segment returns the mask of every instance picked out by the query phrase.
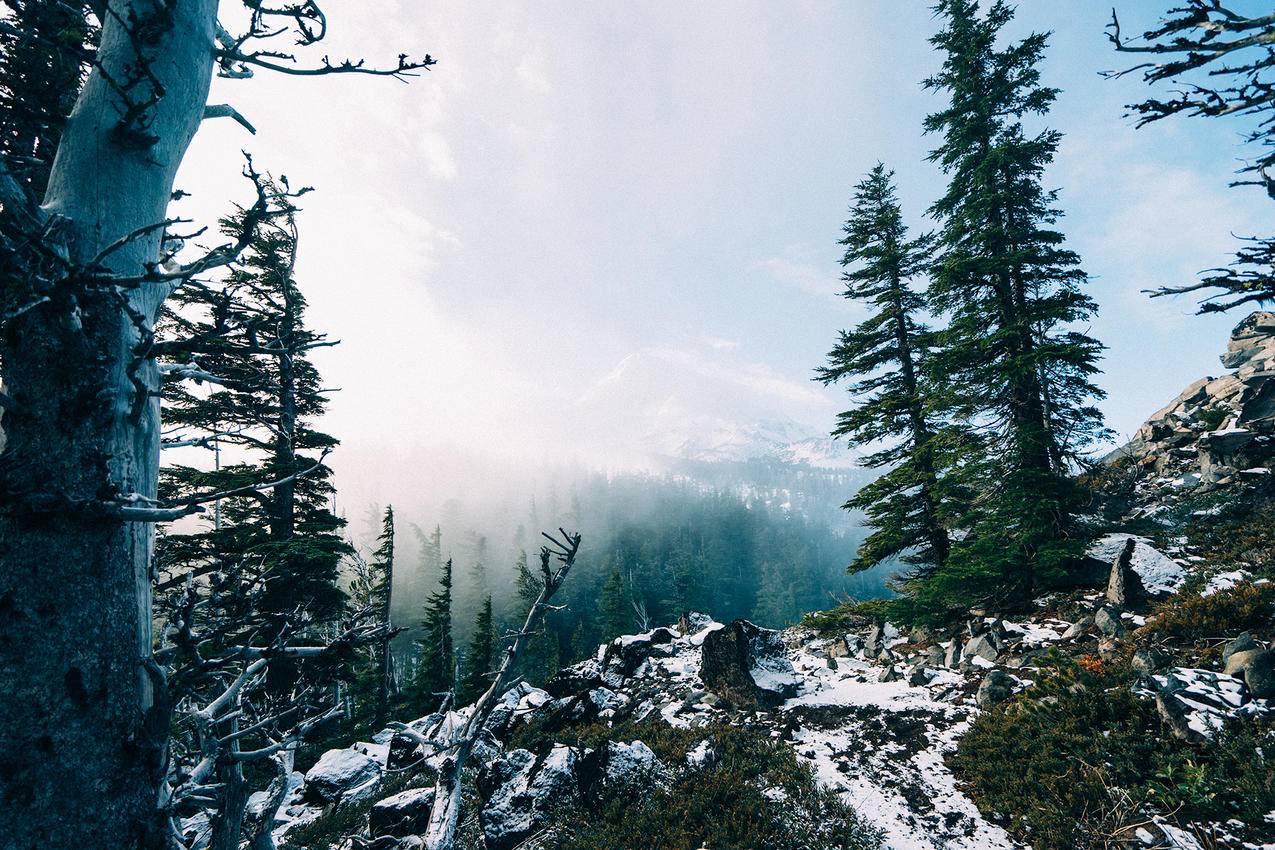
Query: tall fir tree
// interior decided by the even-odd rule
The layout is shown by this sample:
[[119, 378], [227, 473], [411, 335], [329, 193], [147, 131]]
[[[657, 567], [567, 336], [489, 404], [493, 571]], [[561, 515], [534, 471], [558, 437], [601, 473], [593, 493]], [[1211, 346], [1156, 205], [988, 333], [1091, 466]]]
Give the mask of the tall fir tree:
[[441, 702], [445, 695], [454, 691], [456, 683], [455, 658], [452, 633], [453, 563], [449, 557], [442, 565], [438, 589], [428, 598], [419, 641], [419, 659], [413, 684], [413, 688], [418, 710], [431, 711]]
[[[288, 197], [274, 189], [271, 213], [245, 252], [218, 286], [193, 282], [176, 290], [160, 318], [158, 349], [174, 365], [170, 375], [178, 379], [210, 373], [220, 381], [209, 391], [181, 379], [165, 385], [164, 418], [172, 446], [197, 445], [212, 449], [217, 461], [211, 470], [176, 463], [163, 468], [160, 492], [172, 501], [208, 491], [243, 490], [245, 494], [217, 502], [211, 521], [194, 534], [167, 534], [157, 562], [164, 570], [201, 573], [224, 568], [230, 562], [249, 564], [264, 576], [263, 611], [282, 618], [300, 607], [317, 623], [333, 620], [342, 610], [344, 595], [337, 584], [339, 565], [351, 549], [340, 533], [345, 522], [330, 509], [334, 488], [324, 458], [338, 441], [314, 427], [327, 404], [320, 376], [309, 357], [314, 349], [334, 344], [306, 326], [306, 302], [294, 277], [298, 237], [295, 208]], [[221, 223], [227, 236], [239, 233], [248, 212], [241, 210]], [[233, 464], [220, 464], [223, 451], [235, 458]], [[249, 489], [270, 482], [281, 482], [268, 489]]]
[[391, 652], [392, 607], [395, 576], [395, 527], [393, 505], [386, 508], [377, 547], [370, 565], [374, 582], [370, 589], [370, 601], [376, 615], [387, 631], [377, 647], [376, 667], [375, 724], [377, 729], [383, 728], [387, 719], [394, 682], [393, 658]]
[[460, 702], [469, 703], [477, 700], [487, 689], [491, 681], [491, 674], [493, 666], [493, 649], [495, 640], [493, 616], [492, 597], [488, 594], [480, 608], [475, 621], [475, 627], [465, 662], [465, 674], [460, 693]]
[[934, 420], [934, 386], [927, 373], [934, 335], [917, 317], [926, 309], [924, 299], [911, 282], [927, 272], [933, 238], [928, 234], [909, 239], [891, 172], [880, 162], [856, 187], [849, 218], [844, 227], [844, 297], [866, 303], [872, 314], [852, 330], [842, 332], [825, 365], [817, 370], [817, 379], [827, 384], [850, 380], [847, 391], [858, 404], [839, 415], [833, 434], [856, 448], [880, 446], [861, 460], [865, 466], [888, 470], [851, 497], [844, 507], [865, 510], [872, 532], [861, 545], [850, 569], [854, 573], [901, 554], [924, 571], [942, 567], [950, 549], [944, 500], [941, 494], [944, 438], [951, 442], [957, 430]]
[[995, 0], [983, 15], [976, 0], [942, 0], [934, 7], [945, 26], [931, 41], [945, 55], [942, 69], [925, 83], [927, 88], [948, 93], [950, 105], [926, 119], [925, 130], [943, 137], [931, 157], [950, 178], [946, 193], [930, 209], [942, 226], [930, 293], [932, 306], [948, 318], [935, 366], [947, 379], [946, 416], [978, 426], [986, 443], [960, 465], [962, 479], [978, 492], [961, 522], [969, 534], [953, 547], [945, 567], [914, 588], [921, 600], [934, 606], [983, 600], [1023, 602], [1040, 583], [1061, 579], [1080, 553], [1076, 517], [1083, 495], [1071, 473], [1083, 450], [1104, 432], [1094, 401], [1102, 395], [1092, 382], [1102, 345], [1075, 327], [1094, 315], [1097, 304], [1081, 289], [1088, 279], [1057, 229], [1056, 192], [1042, 188], [1043, 173], [1054, 158], [1062, 134], [1051, 129], [1029, 134], [1021, 120], [1046, 115], [1059, 92], [1041, 84], [1039, 68], [1048, 38], [1037, 32], [1001, 48], [998, 38], [1015, 13], [1005, 1]]
[[624, 580], [620, 572], [617, 570], [612, 572], [602, 587], [598, 605], [600, 614], [600, 622], [603, 640], [609, 641], [628, 632], [633, 621], [633, 614], [630, 600]]

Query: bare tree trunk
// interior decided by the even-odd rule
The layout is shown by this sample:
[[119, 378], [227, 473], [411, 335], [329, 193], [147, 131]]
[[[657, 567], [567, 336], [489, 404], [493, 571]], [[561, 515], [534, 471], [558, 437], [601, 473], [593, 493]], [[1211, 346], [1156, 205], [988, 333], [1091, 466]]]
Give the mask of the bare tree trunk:
[[[130, 288], [79, 286], [74, 278], [53, 290], [51, 303], [16, 320], [3, 342], [4, 380], [12, 403], [5, 413], [6, 444], [0, 461], [0, 659], [5, 697], [0, 703], [0, 849], [121, 850], [159, 845], [156, 802], [167, 719], [141, 663], [151, 652], [150, 570], [152, 526], [123, 522], [101, 504], [133, 494], [154, 498], [158, 461], [158, 374], [144, 342], [169, 286], [149, 283]], [[217, 0], [115, 0], [104, 23], [99, 61], [83, 89], [60, 142], [43, 207], [62, 234], [72, 263], [87, 264], [119, 238], [164, 220], [177, 168], [202, 117], [211, 78]], [[159, 230], [127, 242], [101, 260], [115, 274], [138, 275], [159, 257]], [[129, 104], [160, 95], [140, 116], [128, 117]], [[136, 36], [137, 21], [157, 23], [143, 36]], [[129, 85], [140, 66], [150, 75]]]

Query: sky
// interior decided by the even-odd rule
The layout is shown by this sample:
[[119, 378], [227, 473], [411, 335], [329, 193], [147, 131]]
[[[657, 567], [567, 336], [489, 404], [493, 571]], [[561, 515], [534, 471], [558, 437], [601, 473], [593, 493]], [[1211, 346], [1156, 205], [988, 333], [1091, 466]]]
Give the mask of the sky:
[[[192, 194], [176, 211], [205, 221], [251, 196], [240, 171], [242, 149], [253, 153], [257, 166], [316, 189], [303, 200], [298, 278], [311, 304], [310, 323], [343, 343], [315, 356], [334, 394], [324, 428], [344, 441], [332, 464], [353, 497], [386, 500], [432, 488], [430, 466], [466, 456], [522, 465], [562, 460], [614, 467], [633, 462], [635, 445], [657, 431], [693, 431], [728, 421], [783, 420], [826, 433], [846, 398], [810, 380], [840, 330], [863, 318], [862, 308], [839, 298], [840, 233], [854, 183], [880, 159], [896, 170], [907, 218], [918, 229], [945, 179], [925, 158], [937, 140], [921, 135], [921, 121], [943, 101], [920, 84], [939, 62], [926, 40], [937, 28], [926, 2], [907, 0], [634, 0], [622, 3], [468, 0], [327, 0], [331, 36], [321, 52], [392, 63], [397, 53], [431, 53], [439, 64], [410, 83], [367, 77], [311, 79], [260, 73], [250, 81], [216, 81], [211, 101], [231, 103], [259, 129], [254, 137], [227, 119], [205, 121], [183, 166], [177, 185]], [[1021, 0], [1015, 31], [1052, 30], [1044, 81], [1063, 90], [1048, 123], [1067, 134], [1048, 182], [1059, 189], [1068, 243], [1082, 255], [1100, 311], [1090, 330], [1107, 345], [1102, 406], [1111, 427], [1124, 436], [1196, 378], [1217, 373], [1229, 330], [1244, 314], [1197, 318], [1191, 299], [1149, 299], [1141, 290], [1191, 281], [1198, 270], [1223, 264], [1237, 246], [1232, 234], [1265, 233], [1269, 204], [1257, 190], [1226, 188], [1240, 159], [1242, 123], [1181, 119], [1135, 129], [1123, 106], [1147, 93], [1136, 77], [1106, 81], [1098, 72], [1132, 64], [1112, 51], [1104, 35], [1112, 0]], [[1167, 0], [1116, 0], [1127, 32], [1145, 30], [1168, 5]]]

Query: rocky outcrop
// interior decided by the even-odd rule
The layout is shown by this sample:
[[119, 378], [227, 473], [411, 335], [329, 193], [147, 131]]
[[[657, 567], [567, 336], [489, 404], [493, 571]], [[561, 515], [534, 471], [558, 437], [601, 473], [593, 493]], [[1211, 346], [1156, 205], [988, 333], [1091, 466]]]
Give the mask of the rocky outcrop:
[[308, 800], [320, 803], [348, 802], [351, 798], [378, 787], [383, 769], [377, 760], [356, 748], [327, 751], [305, 775], [305, 793]]
[[479, 790], [486, 802], [478, 815], [488, 850], [509, 850], [571, 808], [579, 802], [578, 755], [576, 750], [565, 745], [556, 745], [540, 758], [525, 749], [513, 749], [488, 766], [479, 777]]
[[757, 626], [746, 620], [735, 620], [727, 626], [709, 632], [704, 638], [701, 650], [700, 678], [709, 690], [741, 706], [772, 708], [795, 693], [800, 682], [787, 656], [783, 640], [779, 632]]
[[1235, 327], [1220, 363], [1232, 372], [1220, 377], [1207, 377], [1190, 384], [1173, 402], [1146, 420], [1130, 442], [1105, 458], [1108, 463], [1130, 463], [1141, 472], [1140, 497], [1144, 510], [1171, 501], [1177, 494], [1207, 490], [1246, 479], [1270, 475], [1275, 461], [1275, 362], [1275, 313], [1263, 311], [1252, 313]]

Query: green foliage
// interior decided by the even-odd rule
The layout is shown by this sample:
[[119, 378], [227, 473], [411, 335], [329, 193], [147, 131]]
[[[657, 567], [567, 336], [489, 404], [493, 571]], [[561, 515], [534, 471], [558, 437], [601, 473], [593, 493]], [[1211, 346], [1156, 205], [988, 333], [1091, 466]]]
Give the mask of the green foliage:
[[524, 729], [514, 746], [546, 747], [554, 738], [593, 747], [613, 741], [643, 740], [666, 764], [683, 763], [687, 753], [705, 739], [710, 741], [717, 757], [711, 767], [686, 773], [669, 787], [637, 795], [621, 792], [605, 794], [600, 801], [565, 824], [559, 850], [594, 850], [603, 846], [612, 850], [697, 850], [703, 846], [720, 850], [807, 850], [816, 846], [822, 850], [869, 850], [880, 847], [880, 836], [830, 791], [819, 786], [809, 768], [801, 764], [789, 746], [761, 732], [724, 724], [681, 730], [659, 723], [641, 723], [612, 728], [594, 725], [549, 734], [540, 729]]
[[1233, 587], [1204, 596], [1196, 594], [1176, 595], [1159, 606], [1144, 626], [1134, 634], [1140, 642], [1174, 645], [1180, 651], [1187, 648], [1208, 652], [1218, 649], [1223, 641], [1236, 637], [1243, 632], [1250, 632], [1259, 637], [1271, 637], [1275, 622], [1275, 585], [1241, 582]]
[[631, 601], [627, 593], [623, 578], [618, 571], [614, 571], [603, 586], [598, 605], [600, 612], [600, 623], [603, 641], [609, 641], [632, 630], [633, 616]]
[[490, 674], [493, 670], [493, 650], [495, 641], [492, 605], [492, 598], [488, 594], [477, 617], [470, 647], [465, 659], [466, 671], [459, 691], [458, 698], [460, 704], [468, 704], [478, 699], [487, 689], [491, 681]]
[[1097, 663], [1083, 666], [1055, 658], [1053, 670], [1043, 670], [1037, 685], [1016, 700], [979, 715], [949, 761], [982, 811], [999, 817], [1014, 834], [1039, 850], [1081, 850], [1110, 847], [1113, 836], [1146, 819], [1146, 808], [1184, 820], [1239, 820], [1258, 827], [1275, 802], [1275, 763], [1266, 754], [1271, 745], [1269, 721], [1248, 718], [1234, 721], [1215, 742], [1197, 745], [1177, 740], [1163, 724], [1151, 700], [1131, 693], [1129, 669]]
[[438, 706], [449, 692], [455, 688], [455, 661], [452, 632], [452, 589], [453, 561], [449, 558], [443, 563], [438, 588], [428, 599], [418, 642], [419, 657], [415, 676], [411, 685], [411, 700], [420, 714], [428, 713]]
[[926, 118], [925, 130], [943, 136], [930, 158], [950, 177], [946, 193], [929, 210], [941, 224], [928, 307], [946, 320], [929, 367], [944, 379], [935, 404], [947, 419], [974, 424], [980, 438], [955, 448], [948, 479], [972, 493], [968, 508], [952, 522], [967, 531], [941, 569], [914, 575], [905, 587], [930, 609], [987, 600], [1003, 606], [1027, 601], [1038, 586], [1064, 578], [1081, 551], [1074, 516], [1087, 499], [1071, 473], [1084, 449], [1105, 432], [1093, 401], [1103, 394], [1092, 382], [1102, 345], [1074, 328], [1094, 315], [1096, 304], [1081, 288], [1088, 278], [1054, 226], [1060, 216], [1054, 192], [1042, 188], [1043, 175], [1053, 159], [1062, 135], [1049, 129], [1028, 133], [1023, 118], [1046, 115], [1058, 92], [1042, 85], [1039, 68], [1048, 38], [1037, 32], [1001, 47], [1001, 31], [1014, 18], [1013, 8], [997, 0], [982, 13], [976, 0], [941, 0], [935, 7], [945, 26], [931, 41], [943, 55], [943, 65], [925, 87], [949, 94], [948, 106]]
[[860, 403], [839, 415], [833, 436], [844, 438], [850, 446], [874, 448], [862, 461], [868, 467], [887, 470], [848, 501], [845, 508], [864, 510], [873, 531], [861, 545], [850, 571], [865, 570], [888, 558], [902, 555], [909, 563], [938, 567], [946, 558], [950, 546], [944, 522], [948, 512], [943, 492], [944, 444], [960, 438], [944, 432], [959, 430], [936, 421], [932, 411], [933, 381], [926, 375], [934, 336], [916, 317], [926, 309], [924, 299], [910, 286], [910, 280], [926, 272], [933, 238], [926, 234], [909, 240], [891, 173], [880, 163], [857, 185], [843, 241], [844, 297], [865, 302], [872, 314], [851, 331], [842, 331], [826, 365], [817, 370], [817, 379], [827, 384], [849, 380], [848, 393]]

